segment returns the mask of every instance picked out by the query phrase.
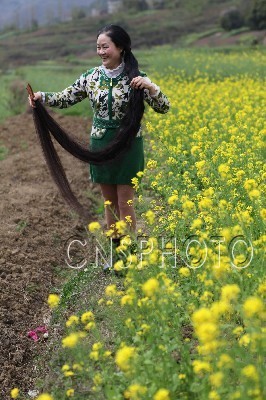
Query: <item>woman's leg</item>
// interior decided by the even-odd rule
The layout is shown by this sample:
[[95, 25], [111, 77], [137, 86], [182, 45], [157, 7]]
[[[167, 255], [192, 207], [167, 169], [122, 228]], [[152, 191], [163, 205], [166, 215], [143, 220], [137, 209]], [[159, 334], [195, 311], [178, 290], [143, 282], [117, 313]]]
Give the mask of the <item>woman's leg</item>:
[[[136, 229], [136, 218], [135, 214], [133, 200], [134, 202], [134, 190], [132, 186], [128, 185], [117, 185], [117, 196], [118, 200], [119, 214], [120, 220], [124, 220], [128, 222], [130, 226], [130, 230], [135, 231]], [[130, 217], [131, 218], [126, 218], [126, 217]]]
[[107, 228], [110, 229], [111, 225], [112, 225], [120, 219], [118, 202], [117, 189], [117, 185], [113, 184], [100, 184], [101, 190], [105, 201], [110, 201], [112, 205], [109, 205], [105, 206], [105, 213], [107, 225]]

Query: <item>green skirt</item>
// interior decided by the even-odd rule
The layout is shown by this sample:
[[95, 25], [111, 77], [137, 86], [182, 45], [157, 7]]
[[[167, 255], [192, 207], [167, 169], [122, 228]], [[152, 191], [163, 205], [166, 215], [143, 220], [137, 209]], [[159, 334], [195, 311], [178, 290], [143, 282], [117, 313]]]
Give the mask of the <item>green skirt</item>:
[[[143, 141], [142, 137], [135, 137], [131, 146], [124, 154], [115, 160], [103, 165], [90, 165], [90, 173], [92, 182], [96, 183], [115, 184], [121, 184], [132, 185], [131, 179], [135, 177], [138, 172], [144, 170], [144, 156]], [[92, 137], [90, 139], [90, 149], [94, 151], [105, 147], [113, 138], [116, 133], [116, 129], [108, 128], [102, 138]]]

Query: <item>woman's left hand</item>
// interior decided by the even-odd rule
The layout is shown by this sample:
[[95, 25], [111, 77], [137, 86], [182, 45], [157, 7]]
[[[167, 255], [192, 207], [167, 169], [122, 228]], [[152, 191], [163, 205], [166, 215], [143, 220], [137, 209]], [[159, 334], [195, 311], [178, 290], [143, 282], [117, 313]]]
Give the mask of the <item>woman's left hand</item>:
[[155, 91], [154, 86], [143, 77], [142, 76], [138, 76], [134, 78], [133, 78], [130, 84], [133, 89], [148, 89], [151, 95], [154, 94]]

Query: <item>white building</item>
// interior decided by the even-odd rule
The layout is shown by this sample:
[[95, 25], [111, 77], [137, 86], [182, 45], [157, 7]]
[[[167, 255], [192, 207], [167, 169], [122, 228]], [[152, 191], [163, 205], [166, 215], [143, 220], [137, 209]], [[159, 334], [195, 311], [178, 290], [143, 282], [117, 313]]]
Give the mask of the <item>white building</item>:
[[111, 14], [115, 13], [120, 10], [123, 4], [123, 1], [121, 0], [108, 0], [107, 3], [107, 9], [109, 14]]

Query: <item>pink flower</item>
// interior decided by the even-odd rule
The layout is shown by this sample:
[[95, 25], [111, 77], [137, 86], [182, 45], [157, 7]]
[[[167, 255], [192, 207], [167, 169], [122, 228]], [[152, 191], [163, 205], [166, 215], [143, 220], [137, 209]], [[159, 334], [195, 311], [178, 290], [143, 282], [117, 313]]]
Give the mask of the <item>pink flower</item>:
[[39, 338], [37, 334], [38, 333], [43, 333], [43, 337], [47, 338], [46, 337], [48, 336], [48, 332], [46, 327], [44, 326], [40, 326], [35, 329], [28, 332], [27, 336], [32, 339], [36, 342], [40, 339]]
[[36, 328], [35, 331], [36, 332], [46, 333], [47, 331], [46, 327], [44, 326], [40, 326]]
[[35, 342], [39, 340], [39, 339], [35, 331], [34, 330], [30, 330], [32, 331], [29, 331], [27, 335], [28, 337], [33, 339]]

